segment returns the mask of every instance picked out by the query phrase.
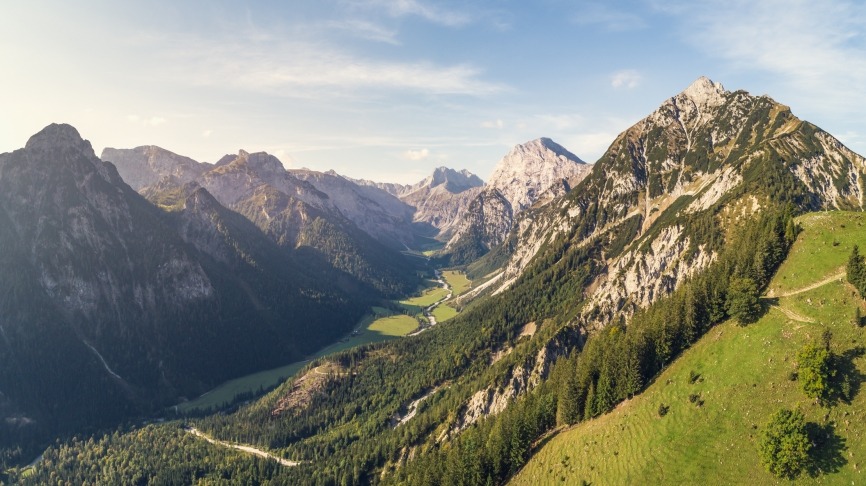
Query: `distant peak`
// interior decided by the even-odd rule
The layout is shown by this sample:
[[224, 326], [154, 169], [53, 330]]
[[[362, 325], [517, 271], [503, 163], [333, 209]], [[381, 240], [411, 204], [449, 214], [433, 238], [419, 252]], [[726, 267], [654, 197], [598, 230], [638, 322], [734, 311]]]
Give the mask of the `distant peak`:
[[483, 185], [483, 181], [476, 175], [466, 170], [457, 171], [447, 167], [441, 166], [434, 169], [433, 174], [426, 179], [423, 184], [431, 188], [444, 184], [444, 186], [449, 192], [458, 193], [474, 187], [479, 187]]
[[721, 83], [714, 82], [705, 76], [701, 76], [696, 80], [681, 93], [699, 105], [705, 105], [709, 104], [716, 105], [723, 103], [723, 97], [727, 92]]
[[582, 164], [586, 163], [576, 155], [551, 139], [546, 137], [543, 137], [515, 146], [512, 152], [531, 151], [549, 150], [557, 155], [562, 156], [576, 163]]
[[94, 152], [89, 142], [83, 139], [74, 127], [68, 124], [60, 124], [52, 123], [31, 137], [26, 144], [25, 148], [30, 150], [37, 149], [71, 147], [77, 148], [91, 154]]

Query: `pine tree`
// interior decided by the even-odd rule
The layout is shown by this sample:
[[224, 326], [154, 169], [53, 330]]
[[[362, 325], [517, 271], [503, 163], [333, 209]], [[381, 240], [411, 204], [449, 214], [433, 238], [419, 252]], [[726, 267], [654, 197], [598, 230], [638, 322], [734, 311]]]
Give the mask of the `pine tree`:
[[736, 278], [731, 281], [728, 292], [727, 307], [728, 314], [735, 319], [742, 325], [754, 322], [760, 315], [761, 306], [760, 305], [758, 288], [754, 280], [747, 278]]
[[858, 246], [854, 245], [846, 267], [847, 279], [858, 291], [862, 297], [866, 298], [866, 264], [864, 264], [863, 256], [860, 255]]

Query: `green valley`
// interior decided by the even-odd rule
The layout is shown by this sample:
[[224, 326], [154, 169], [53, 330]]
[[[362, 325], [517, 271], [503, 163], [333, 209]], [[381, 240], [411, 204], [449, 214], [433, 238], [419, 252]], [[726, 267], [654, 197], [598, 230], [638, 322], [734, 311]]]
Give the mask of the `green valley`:
[[[385, 307], [375, 306], [371, 308], [371, 313], [363, 317], [354, 330], [339, 340], [319, 350], [304, 360], [295, 362], [279, 367], [254, 373], [227, 381], [195, 399], [178, 404], [173, 410], [180, 413], [198, 413], [223, 408], [233, 403], [252, 398], [294, 376], [310, 362], [323, 357], [362, 345], [384, 341], [405, 336], [416, 330], [419, 325], [419, 319], [424, 319], [422, 309], [445, 298], [450, 290], [437, 286], [430, 286], [421, 291], [420, 295], [390, 303], [413, 315], [399, 313]], [[455, 296], [465, 292], [472, 283], [462, 272], [451, 270], [442, 272], [442, 277]], [[457, 310], [443, 303], [432, 310], [432, 314], [439, 323], [458, 315]], [[429, 281], [430, 285], [436, 285], [434, 281]]]

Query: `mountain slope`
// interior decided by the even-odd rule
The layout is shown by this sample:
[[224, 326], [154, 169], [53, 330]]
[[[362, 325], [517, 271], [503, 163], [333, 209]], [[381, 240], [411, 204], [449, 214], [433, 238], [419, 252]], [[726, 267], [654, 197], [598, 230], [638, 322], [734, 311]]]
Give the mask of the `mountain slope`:
[[361, 229], [381, 242], [393, 248], [401, 250], [415, 243], [412, 224], [413, 208], [379, 187], [360, 185], [331, 171], [325, 173], [301, 169], [299, 170], [290, 170], [289, 173], [301, 180], [307, 181], [319, 190], [328, 195], [329, 199], [343, 215]]
[[149, 410], [185, 395], [190, 397], [227, 378], [293, 361], [343, 332], [362, 314], [364, 302], [352, 302], [326, 286], [304, 288], [304, 279], [292, 277], [293, 264], [269, 241], [238, 215], [228, 212], [202, 189], [178, 195], [177, 212], [168, 214], [150, 204], [123, 182], [113, 166], [96, 158], [90, 145], [69, 125], [51, 125], [32, 137], [24, 148], [0, 157], [0, 239], [5, 250], [0, 285], [5, 291], [0, 315], [16, 317], [2, 322], [3, 351], [0, 355], [0, 411], [5, 412], [0, 427], [31, 437], [113, 422], [133, 412]]
[[485, 187], [470, 204], [456, 232], [445, 247], [450, 256], [450, 264], [470, 263], [504, 241], [519, 214], [537, 204], [542, 205], [566, 193], [589, 173], [591, 167], [563, 147], [546, 137], [515, 146], [498, 164]]
[[[832, 348], [853, 366], [849, 372], [859, 384], [866, 368], [862, 353], [866, 340], [863, 329], [850, 324], [854, 306], [866, 307], [860, 298], [852, 295], [849, 285], [836, 278], [824, 285], [779, 299], [758, 322], [742, 328], [731, 322], [718, 326], [682, 355], [642, 393], [605, 415], [559, 432], [539, 449], [512, 483], [517, 484], [639, 483], [643, 484], [690, 483], [709, 477], [723, 484], [777, 484], [779, 480], [766, 471], [759, 462], [757, 440], [770, 415], [781, 407], [800, 408], [809, 420], [830, 433], [831, 441], [821, 436], [817, 456], [822, 481], [835, 484], [859, 483], [862, 456], [866, 453], [866, 431], [861, 417], [866, 411], [866, 395], [857, 391], [850, 403], [841, 402], [829, 410], [806, 398], [798, 382], [789, 379], [796, 366], [796, 353], [804, 344], [818, 340], [825, 328], [833, 333]], [[803, 274], [820, 283], [824, 275], [834, 275], [846, 262], [852, 246], [862, 239], [862, 226], [866, 224], [864, 213], [813, 213], [799, 218], [803, 231], [769, 287], [786, 293], [795, 292], [804, 283]], [[817, 480], [806, 474], [795, 483], [812, 484]], [[660, 418], [658, 411], [660, 404], [669, 406], [667, 414]], [[690, 395], [699, 395], [700, 405], [690, 400]]]
[[165, 177], [170, 176], [176, 178], [182, 183], [190, 182], [207, 170], [211, 166], [171, 152], [156, 146], [139, 146], [133, 149], [123, 149], [105, 148], [99, 159], [113, 163], [125, 182], [136, 191], [153, 184]]
[[776, 204], [791, 204], [803, 210], [861, 207], [866, 161], [814, 125], [797, 119], [788, 108], [765, 96], [755, 97], [743, 91], [730, 92], [702, 77], [683, 92], [663, 103], [659, 109], [618, 136], [582, 183], [562, 201], [550, 205], [550, 210], [520, 223], [515, 253], [495, 283], [500, 292], [514, 283], [534, 258], [562, 258], [550, 254], [554, 241], [565, 238], [571, 248], [599, 248], [599, 264], [606, 269], [593, 284], [592, 298], [584, 310], [585, 320], [604, 324], [621, 311], [628, 315], [674, 289], [680, 281], [712, 262], [726, 233], [712, 228], [728, 228], [737, 218]]
[[417, 231], [425, 235], [434, 236], [440, 240], [447, 240], [453, 233], [460, 222], [461, 218], [472, 199], [480, 192], [483, 182], [475, 175], [465, 170], [457, 171], [444, 167], [439, 167], [429, 176], [415, 185], [405, 187], [398, 192], [400, 199], [416, 209], [413, 218], [418, 227]]

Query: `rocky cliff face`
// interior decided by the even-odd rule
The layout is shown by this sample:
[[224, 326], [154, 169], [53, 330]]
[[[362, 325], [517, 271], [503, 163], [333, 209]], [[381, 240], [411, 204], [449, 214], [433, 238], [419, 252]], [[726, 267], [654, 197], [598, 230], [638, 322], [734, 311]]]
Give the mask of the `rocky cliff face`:
[[360, 185], [331, 171], [325, 173], [307, 170], [292, 170], [288, 172], [299, 179], [310, 183], [317, 189], [327, 195], [331, 202], [344, 216], [364, 231], [390, 247], [402, 250], [414, 244], [414, 235], [412, 226], [414, 209], [393, 195], [384, 190], [374, 186]]
[[559, 247], [553, 241], [565, 238], [572, 251], [598, 251], [597, 267], [604, 269], [589, 288], [584, 313], [596, 325], [603, 325], [619, 313], [627, 315], [672, 291], [687, 276], [706, 267], [716, 256], [708, 237], [687, 229], [694, 218], [715, 218], [716, 227], [736, 226], [736, 221], [773, 204], [792, 204], [805, 210], [863, 207], [863, 189], [860, 183], [866, 170], [866, 162], [821, 129], [796, 118], [788, 108], [765, 96], [755, 97], [743, 91], [731, 92], [703, 77], [681, 93], [664, 102], [656, 111], [618, 136], [606, 154], [593, 166], [592, 173], [568, 195], [551, 203], [549, 209], [533, 214], [514, 231], [519, 240], [515, 253], [495, 282], [500, 292], [512, 285], [532, 262]]
[[156, 146], [151, 145], [137, 147], [133, 149], [125, 149], [105, 148], [100, 156], [101, 160], [113, 163], [127, 184], [137, 191], [145, 187], [156, 183], [161, 179], [168, 176], [175, 178], [183, 184], [194, 180], [210, 168], [209, 164], [201, 163], [187, 157], [181, 156]]
[[318, 262], [320, 267], [331, 265], [344, 274], [338, 280], [351, 287], [346, 277], [353, 278], [388, 294], [407, 289], [413, 285], [408, 263], [393, 250], [401, 250], [413, 242], [410, 208], [394, 197], [375, 188], [362, 187], [335, 174], [325, 174], [306, 170], [288, 171], [277, 158], [264, 152], [252, 153], [241, 150], [237, 155], [226, 155], [213, 165], [199, 163], [156, 147], [143, 147], [130, 150], [106, 149], [102, 157], [122, 161], [121, 176], [137, 182], [137, 189], [150, 200], [164, 209], [177, 210], [184, 185], [193, 182], [207, 190], [222, 206], [239, 212], [289, 252], [302, 246], [312, 252], [309, 260]]
[[565, 148], [548, 138], [541, 138], [514, 147], [497, 165], [488, 181], [487, 186], [498, 190], [511, 205], [512, 211], [516, 214], [528, 208], [541, 198], [544, 193], [550, 190], [559, 191], [563, 186], [574, 185], [587, 175], [591, 167]]
[[465, 170], [458, 171], [444, 167], [439, 167], [429, 176], [422, 181], [412, 186], [405, 186], [397, 192], [401, 200], [415, 208], [413, 219], [418, 224], [418, 230], [423, 234], [435, 236], [440, 240], [446, 241], [453, 234], [470, 202], [481, 190], [483, 183], [477, 176]]
[[516, 222], [515, 218], [534, 205], [541, 206], [566, 193], [589, 173], [591, 167], [569, 151], [546, 137], [516, 146], [499, 162], [484, 189], [470, 204], [469, 208], [453, 237], [449, 241], [445, 250], [452, 255], [452, 263], [466, 263], [478, 258], [503, 241]]

